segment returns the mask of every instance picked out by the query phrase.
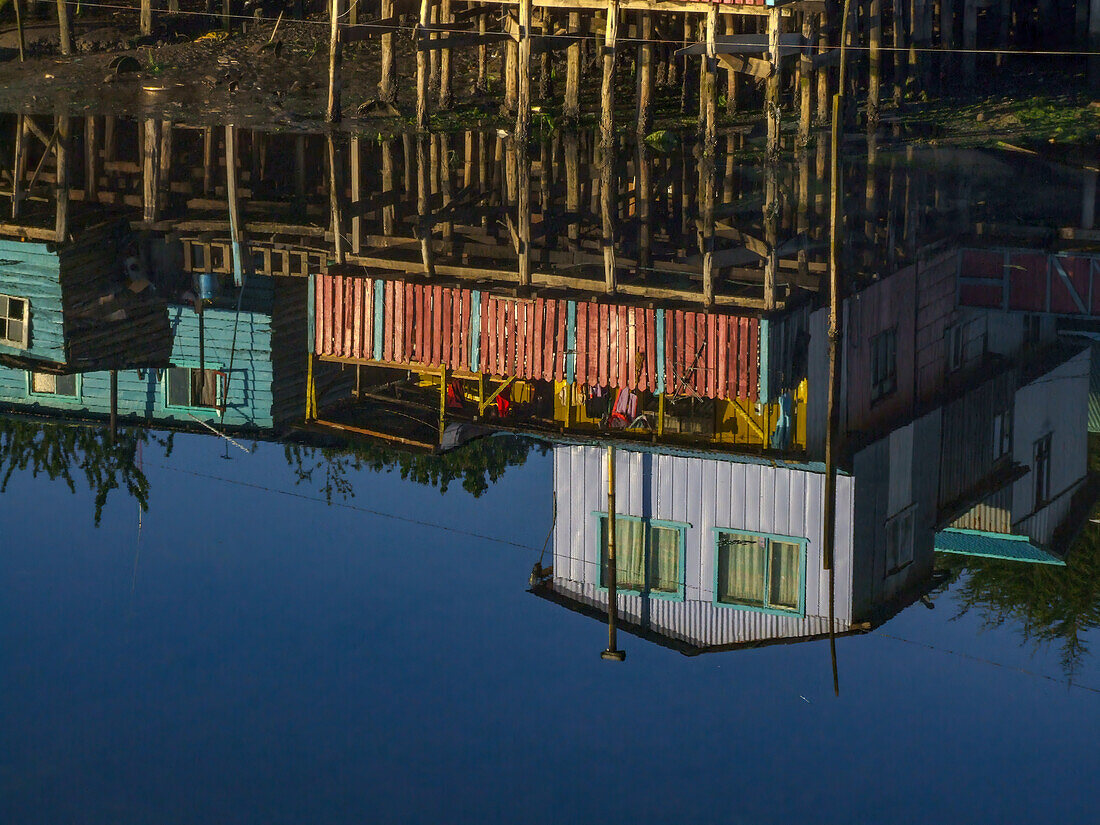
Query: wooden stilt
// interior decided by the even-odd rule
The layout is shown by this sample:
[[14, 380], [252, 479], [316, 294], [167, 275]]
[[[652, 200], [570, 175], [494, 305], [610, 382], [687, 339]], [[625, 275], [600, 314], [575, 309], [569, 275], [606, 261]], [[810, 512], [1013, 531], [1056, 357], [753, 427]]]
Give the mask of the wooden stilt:
[[570, 131], [563, 138], [566, 176], [565, 192], [566, 196], [566, 211], [570, 217], [567, 230], [570, 250], [576, 250], [579, 239], [579, 231], [580, 225], [577, 219], [580, 208], [581, 197], [579, 173], [579, 142], [577, 133]]
[[518, 270], [519, 286], [526, 288], [531, 286], [531, 261], [530, 257], [531, 213], [529, 200], [530, 190], [530, 166], [526, 159], [526, 146], [517, 142], [508, 150], [514, 153], [522, 152], [523, 156], [516, 159], [517, 177], [517, 203], [516, 210]]
[[955, 24], [955, 4], [957, 0], [940, 0], [940, 45], [942, 52], [940, 60], [940, 77], [941, 89], [949, 83], [955, 61], [952, 52], [956, 47]]
[[418, 221], [417, 234], [420, 241], [422, 265], [424, 272], [427, 276], [434, 277], [435, 273], [434, 264], [434, 251], [432, 247], [432, 230], [430, 220], [431, 211], [430, 198], [429, 168], [427, 138], [423, 136], [416, 136], [417, 176], [417, 201]]
[[[726, 113], [732, 115], [738, 113], [741, 94], [741, 79], [739, 73], [727, 68], [726, 75]], [[724, 15], [724, 31], [727, 36], [734, 36], [740, 27], [740, 22], [737, 15]]]
[[[429, 94], [436, 94], [440, 88], [441, 49], [432, 48], [429, 52], [429, 73], [428, 88]], [[438, 28], [440, 21], [440, 0], [432, 0], [431, 5], [429, 21], [432, 28]], [[439, 32], [433, 31], [429, 35], [429, 40], [438, 40]]]
[[644, 140], [638, 140], [636, 144], [636, 184], [635, 193], [636, 215], [638, 226], [638, 275], [644, 279], [652, 267], [652, 210], [653, 198], [651, 178], [651, 164], [648, 146]]
[[419, 25], [414, 34], [416, 50], [417, 73], [416, 92], [416, 123], [418, 131], [426, 129], [428, 124], [428, 114], [427, 105], [429, 89], [429, 75], [428, 55], [425, 49], [428, 40], [426, 27], [430, 26], [431, 0], [421, 0], [420, 7]]
[[489, 90], [488, 71], [487, 67], [488, 59], [488, 47], [484, 41], [486, 35], [488, 31], [488, 22], [489, 16], [485, 13], [478, 14], [478, 31], [482, 38], [482, 42], [477, 46], [478, 62], [477, 77], [475, 87], [476, 91], [480, 93], [487, 93]]
[[328, 102], [326, 112], [326, 121], [330, 123], [337, 123], [341, 121], [342, 49], [339, 34], [339, 21], [342, 5], [341, 0], [329, 0], [330, 21], [329, 70]]
[[22, 192], [26, 171], [26, 158], [27, 146], [25, 120], [25, 115], [17, 115], [13, 160], [12, 216], [13, 220], [18, 219], [21, 209]]
[[716, 187], [716, 171], [713, 157], [706, 157], [700, 165], [700, 197], [702, 209], [702, 227], [701, 238], [703, 270], [702, 275], [704, 308], [711, 309], [715, 304], [716, 272], [714, 261], [715, 201]]
[[64, 243], [68, 238], [68, 212], [71, 184], [70, 180], [71, 130], [70, 116], [66, 115], [57, 116], [57, 136], [55, 144], [56, 174], [56, 191], [55, 234], [57, 243]]
[[654, 68], [655, 46], [653, 42], [653, 22], [652, 15], [649, 11], [641, 13], [640, 26], [640, 43], [638, 47], [637, 80], [637, 111], [636, 130], [638, 135], [643, 137], [649, 133], [652, 123], [652, 98], [654, 86]]
[[[382, 157], [382, 190], [384, 195], [393, 192], [395, 184], [394, 173], [393, 144], [392, 140], [384, 140], [381, 147]], [[382, 210], [382, 233], [386, 236], [392, 236], [395, 230], [396, 216], [396, 208], [389, 198], [385, 198], [386, 204]]]
[[600, 138], [606, 152], [613, 141], [614, 72], [619, 11], [619, 0], [608, 0], [603, 55], [603, 71], [601, 89], [601, 105]]
[[227, 206], [229, 214], [234, 283], [238, 287], [243, 287], [245, 280], [245, 263], [243, 255], [244, 236], [239, 204], [237, 128], [232, 124], [226, 124], [224, 135]]
[[98, 117], [92, 115], [85, 115], [85, 144], [84, 149], [85, 161], [84, 184], [85, 202], [98, 202], [99, 181], [102, 173], [102, 160], [99, 136], [100, 134]]
[[581, 17], [579, 13], [571, 11], [568, 16], [569, 36], [573, 38], [566, 50], [567, 67], [565, 97], [563, 107], [563, 118], [570, 122], [576, 122], [580, 118], [579, 97], [581, 66]]
[[780, 40], [783, 26], [780, 8], [774, 6], [768, 13], [768, 23], [769, 51], [771, 55], [772, 69], [765, 86], [765, 101], [767, 124], [767, 157], [773, 160], [778, 157], [780, 150], [780, 85], [781, 81]]
[[[381, 36], [381, 74], [378, 88], [379, 98], [382, 102], [394, 104], [397, 98], [396, 79], [396, 59], [394, 45], [394, 35], [392, 30], [385, 30]], [[394, 0], [381, 0], [381, 17], [385, 19], [394, 16]]]
[[[152, 34], [152, 5], [151, 0], [141, 0], [140, 5], [140, 33], [144, 36]], [[59, 9], [65, 0], [58, 0]]]
[[356, 136], [350, 139], [350, 153], [349, 164], [351, 204], [351, 249], [354, 254], [359, 254], [361, 250], [362, 230], [362, 214], [363, 208], [361, 187], [362, 187], [361, 153], [362, 149], [360, 138]]
[[[868, 62], [869, 70], [867, 108], [867, 122], [868, 128], [874, 128], [878, 123], [881, 103], [882, 33], [882, 19], [881, 8], [882, 0], [869, 0], [867, 25], [868, 31]], [[895, 5], [895, 16], [897, 13], [897, 5]]]
[[[816, 114], [818, 122], [823, 124], [828, 122], [830, 110], [829, 97], [829, 68], [823, 67], [817, 71], [817, 93]], [[817, 51], [819, 55], [826, 53], [829, 49], [829, 28], [827, 24], [827, 18], [825, 14], [821, 14], [818, 18], [818, 24]]]
[[[445, 48], [440, 51], [439, 106], [440, 110], [448, 110], [452, 108], [453, 102], [452, 53], [450, 48]], [[448, 26], [453, 23], [451, 0], [441, 0], [439, 16], [441, 26]]]
[[[62, 55], [68, 55], [72, 54], [72, 47], [70, 19], [66, 0], [56, 0], [59, 31], [59, 45]], [[142, 0], [142, 19], [144, 24], [144, 17], [149, 0]], [[143, 28], [141, 33], [146, 34], [149, 32]]]
[[23, 0], [12, 0], [17, 30], [17, 40], [19, 59], [21, 63], [25, 61], [25, 39], [20, 7]]
[[144, 121], [143, 181], [143, 220], [147, 223], [153, 223], [158, 220], [159, 212], [159, 174], [160, 170], [159, 157], [159, 121], [155, 119], [148, 119]]
[[614, 168], [613, 150], [608, 143], [600, 167], [600, 204], [602, 243], [605, 279], [605, 292], [611, 294], [617, 292], [617, 267], [616, 260], [615, 227], [617, 196], [617, 181]]
[[[552, 97], [552, 76], [551, 53], [549, 49], [543, 48], [539, 56], [539, 66], [538, 99], [543, 102], [548, 102]], [[542, 30], [545, 36], [550, 33], [552, 22], [549, 9], [541, 8], [539, 14]]]
[[900, 106], [904, 95], [909, 67], [910, 52], [906, 45], [911, 39], [917, 37], [919, 23], [912, 15], [912, 11], [918, 0], [902, 0], [902, 2], [896, 2], [893, 9], [893, 61], [894, 65], [893, 80], [893, 98], [896, 106]]
[[516, 113], [518, 94], [518, 74], [519, 58], [518, 54], [519, 44], [514, 40], [510, 39], [505, 42], [504, 58], [505, 56], [504, 81], [505, 85], [504, 106], [506, 113], [511, 114]]
[[515, 138], [520, 147], [525, 149], [529, 131], [531, 104], [531, 84], [530, 69], [531, 47], [532, 0], [519, 0], [518, 6], [519, 16], [519, 42], [517, 52], [517, 78], [516, 119]]
[[333, 236], [333, 249], [334, 259], [337, 264], [345, 263], [345, 248], [342, 215], [343, 211], [341, 200], [342, 178], [334, 136], [330, 132], [326, 137], [328, 160], [329, 185], [330, 223]]
[[[812, 62], [804, 56], [799, 65], [799, 86], [800, 98], [799, 123], [797, 144], [800, 149], [804, 149], [809, 146], [812, 124], [814, 75], [812, 69]], [[807, 43], [813, 43], [817, 38], [817, 15], [808, 12], [803, 14], [802, 25], [802, 34]]]
[[705, 101], [703, 107], [703, 151], [708, 154], [713, 154], [716, 146], [716, 127], [718, 94], [716, 45], [718, 18], [718, 7], [713, 3], [706, 14], [705, 33], [706, 52], [704, 56], [700, 90], [701, 100]]

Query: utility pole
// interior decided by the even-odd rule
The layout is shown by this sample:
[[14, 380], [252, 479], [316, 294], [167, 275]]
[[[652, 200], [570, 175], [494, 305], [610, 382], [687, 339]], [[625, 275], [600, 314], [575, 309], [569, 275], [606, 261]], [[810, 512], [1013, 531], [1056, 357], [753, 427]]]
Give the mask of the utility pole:
[[601, 653], [601, 659], [611, 661], [625, 661], [625, 652], [617, 648], [617, 573], [615, 549], [615, 447], [608, 445], [607, 450], [607, 476], [608, 482], [607, 505], [607, 526], [606, 530], [608, 565], [607, 577], [608, 599], [608, 648]]

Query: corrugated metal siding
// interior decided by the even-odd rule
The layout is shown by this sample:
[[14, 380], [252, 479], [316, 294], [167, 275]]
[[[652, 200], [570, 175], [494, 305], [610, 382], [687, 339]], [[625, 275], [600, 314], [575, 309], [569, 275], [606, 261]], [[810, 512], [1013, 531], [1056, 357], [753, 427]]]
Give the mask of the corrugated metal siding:
[[[762, 627], [786, 635], [812, 635], [820, 630], [819, 617], [827, 615], [828, 581], [821, 568], [823, 474], [802, 469], [714, 459], [618, 450], [616, 459], [617, 511], [622, 514], [687, 523], [685, 555], [685, 602], [647, 600], [650, 611], [660, 612], [665, 628], [699, 644], [720, 644], [757, 640]], [[767, 615], [714, 605], [715, 526], [808, 539], [805, 589], [806, 620], [781, 615], [774, 624]], [[597, 511], [606, 510], [606, 449], [592, 446], [561, 446], [554, 449], [555, 486], [558, 514], [554, 537], [555, 585], [581, 592], [598, 584]], [[852, 479], [838, 478], [838, 499], [835, 616], [845, 626], [851, 621]], [[632, 597], [640, 606], [642, 597]]]
[[1012, 519], [1011, 515], [1012, 497], [1012, 485], [1007, 485], [1003, 488], [993, 493], [983, 501], [975, 505], [969, 511], [953, 521], [950, 526], [957, 529], [979, 530], [998, 533], [1008, 533], [1012, 531]]
[[1031, 468], [1035, 442], [1047, 433], [1051, 433], [1051, 493], [1058, 498], [1052, 504], [1034, 513], [1034, 473], [1029, 473], [1013, 484], [1012, 512], [1015, 532], [1022, 533], [1041, 544], [1049, 542], [1055, 529], [1068, 511], [1070, 495], [1064, 493], [1078, 485], [1087, 475], [1087, 402], [1090, 368], [1090, 352], [1086, 350], [1020, 388], [1016, 393], [1014, 419], [1013, 458], [1018, 463]]
[[0, 352], [16, 355], [30, 356], [56, 362], [65, 362], [64, 322], [62, 310], [61, 261], [52, 244], [13, 241], [9, 239], [0, 239], [0, 293], [28, 299], [30, 307], [30, 325], [27, 351], [0, 344]]
[[1012, 406], [1018, 377], [1014, 369], [1002, 373], [968, 391], [961, 397], [945, 405], [943, 409], [943, 438], [941, 450], [941, 471], [939, 501], [941, 507], [953, 502], [989, 475], [993, 468], [993, 417]]
[[[846, 300], [847, 322], [844, 351], [847, 380], [847, 426], [849, 430], [874, 427], [905, 413], [912, 407], [914, 386], [914, 359], [916, 312], [916, 267], [908, 267], [870, 286]], [[871, 357], [871, 341], [875, 336], [896, 327], [896, 389], [892, 394], [872, 402]]]
[[[826, 635], [829, 629], [827, 616], [792, 617], [718, 607], [698, 601], [680, 603], [655, 599], [646, 600], [634, 595], [620, 595], [617, 600], [619, 616], [624, 620], [654, 631], [673, 639], [697, 646], [712, 646]], [[555, 580], [555, 588], [590, 606], [606, 611], [608, 599], [594, 584]], [[834, 619], [835, 632], [846, 632], [849, 628], [848, 622]]]
[[948, 252], [926, 259], [919, 259], [917, 266], [917, 311], [915, 353], [916, 365], [916, 392], [918, 398], [925, 399], [939, 391], [943, 384], [947, 362], [944, 338], [947, 327], [957, 321], [956, 304], [956, 276], [958, 260], [955, 252]]

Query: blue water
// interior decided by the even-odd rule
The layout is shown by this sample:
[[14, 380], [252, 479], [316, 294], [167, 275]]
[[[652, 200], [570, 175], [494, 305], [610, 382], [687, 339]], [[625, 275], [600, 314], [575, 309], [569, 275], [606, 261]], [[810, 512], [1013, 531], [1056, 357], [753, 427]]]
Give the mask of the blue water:
[[[1100, 665], [1088, 657], [1068, 687], [1056, 651], [1022, 646], [1018, 626], [983, 631], [978, 615], [960, 618], [950, 590], [931, 612], [916, 604], [873, 635], [838, 640], [841, 697], [833, 696], [827, 643], [798, 644], [692, 658], [625, 636], [626, 664], [601, 662], [605, 626], [526, 593], [527, 578], [551, 523], [552, 477], [549, 457], [532, 456], [476, 500], [454, 485], [446, 495], [388, 474], [357, 473], [350, 507], [325, 506], [314, 486], [296, 486], [279, 447], [266, 444], [226, 462], [216, 439], [179, 435], [172, 458], [144, 453], [152, 491], [148, 513], [115, 491], [96, 529], [90, 493], [17, 473], [0, 499], [0, 822], [9, 825], [83, 823], [648, 822], [1097, 822], [1100, 751]], [[371, 514], [368, 509], [477, 532], [527, 548]]]

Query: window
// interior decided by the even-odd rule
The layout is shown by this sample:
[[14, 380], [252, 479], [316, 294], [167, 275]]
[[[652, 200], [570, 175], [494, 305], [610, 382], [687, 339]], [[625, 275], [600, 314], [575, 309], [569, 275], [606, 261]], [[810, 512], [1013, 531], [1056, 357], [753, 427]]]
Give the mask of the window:
[[189, 367], [172, 367], [167, 370], [167, 405], [172, 407], [213, 408], [219, 407], [220, 390], [223, 386], [224, 373], [210, 369], [203, 370]]
[[[669, 599], [682, 599], [684, 591], [684, 538], [686, 525], [653, 521], [627, 516], [615, 516], [616, 586], [618, 591], [649, 595]], [[608, 579], [607, 514], [598, 514], [601, 570], [600, 575], [600, 588], [606, 588]]]
[[910, 507], [886, 521], [886, 577], [892, 576], [910, 564], [913, 559], [913, 538], [915, 506]]
[[945, 342], [947, 353], [947, 368], [949, 372], [955, 372], [963, 366], [965, 359], [965, 343], [964, 326], [960, 323], [947, 328], [945, 335]]
[[894, 392], [896, 388], [896, 329], [889, 329], [873, 337], [870, 343], [871, 371], [871, 398], [872, 402], [887, 396]]
[[720, 529], [717, 533], [716, 585], [715, 599], [718, 604], [761, 610], [771, 612], [804, 614], [804, 593], [805, 541], [797, 539], [752, 534]]
[[0, 295], [0, 344], [26, 350], [28, 338], [28, 300], [21, 298], [4, 295]]
[[993, 442], [992, 455], [994, 462], [1011, 454], [1012, 446], [1013, 416], [1013, 408], [1009, 407], [993, 417]]
[[1033, 471], [1034, 475], [1034, 506], [1036, 510], [1048, 503], [1051, 496], [1051, 446], [1052, 438], [1051, 434], [1047, 434], [1035, 442]]
[[55, 375], [37, 372], [31, 372], [30, 377], [30, 385], [31, 393], [37, 395], [50, 395], [73, 398], [77, 398], [77, 375]]

